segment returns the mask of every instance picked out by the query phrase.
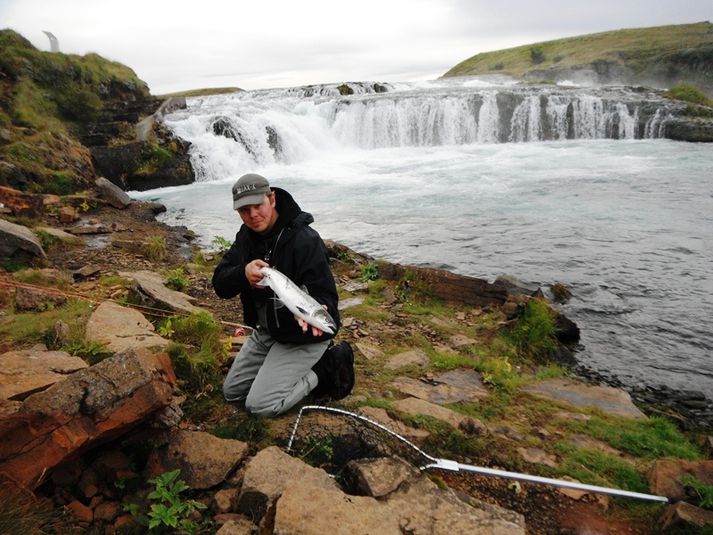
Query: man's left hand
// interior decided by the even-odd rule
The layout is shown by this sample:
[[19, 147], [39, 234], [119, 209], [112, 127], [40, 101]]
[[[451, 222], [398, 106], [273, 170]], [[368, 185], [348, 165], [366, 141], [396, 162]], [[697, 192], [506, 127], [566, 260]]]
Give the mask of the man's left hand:
[[306, 333], [311, 327], [312, 334], [316, 337], [320, 337], [324, 332], [314, 326], [310, 326], [306, 321], [299, 317], [295, 316], [295, 318], [299, 325], [302, 329], [303, 333]]

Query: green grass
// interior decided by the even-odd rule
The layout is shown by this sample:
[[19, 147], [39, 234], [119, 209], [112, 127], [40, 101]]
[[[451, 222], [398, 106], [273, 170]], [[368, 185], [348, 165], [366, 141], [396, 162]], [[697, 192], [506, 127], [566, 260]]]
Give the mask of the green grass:
[[530, 299], [521, 318], [505, 333], [505, 337], [515, 348], [520, 355], [528, 357], [544, 357], [548, 352], [556, 347], [554, 314], [545, 301], [538, 299]]
[[70, 331], [74, 333], [73, 338], [77, 338], [92, 311], [90, 304], [85, 301], [71, 298], [63, 305], [47, 311], [30, 313], [12, 314], [0, 318], [0, 337], [20, 347], [25, 347], [37, 343], [45, 342], [46, 333], [53, 328], [56, 322], [61, 320], [70, 326]]
[[460, 368], [476, 368], [477, 364], [476, 360], [469, 356], [444, 352], [432, 351], [428, 351], [431, 364], [431, 366], [434, 370], [445, 371]]
[[139, 247], [140, 253], [149, 260], [158, 261], [165, 259], [168, 253], [167, 243], [165, 237], [157, 235], [149, 235], [141, 243]]
[[713, 100], [708, 96], [694, 84], [677, 84], [664, 93], [664, 95], [670, 98], [709, 107], [713, 107]]
[[622, 451], [641, 458], [652, 459], [664, 457], [670, 457], [691, 460], [699, 460], [702, 456], [700, 449], [689, 441], [684, 435], [680, 433], [672, 423], [664, 418], [656, 417], [640, 420], [634, 420], [612, 417], [603, 418], [598, 416], [593, 416], [588, 422], [577, 422], [571, 421], [566, 424], [571, 431], [587, 434], [598, 439], [605, 441], [615, 448]]
[[243, 89], [236, 87], [220, 87], [218, 88], [209, 88], [195, 89], [175, 92], [158, 95], [158, 98], [165, 99], [173, 97], [185, 97], [206, 96], [220, 94], [239, 92], [243, 91]]
[[[639, 62], [652, 61], [663, 55], [675, 53], [683, 49], [692, 49], [713, 45], [713, 25], [707, 21], [693, 24], [677, 25], [611, 31], [524, 45], [504, 50], [481, 53], [471, 57], [451, 68], [444, 76], [453, 76], [492, 73], [500, 73], [515, 76], [522, 76], [533, 68], [560, 67], [569, 67], [603, 61], [619, 62], [624, 61]], [[536, 51], [536, 59], [543, 59], [539, 63], [533, 62], [532, 50]]]
[[596, 451], [578, 448], [566, 443], [561, 442], [556, 445], [557, 452], [562, 456], [562, 461], [556, 472], [560, 475], [567, 475], [584, 483], [617, 488], [637, 492], [648, 492], [648, 486], [642, 473], [630, 464], [616, 457]]

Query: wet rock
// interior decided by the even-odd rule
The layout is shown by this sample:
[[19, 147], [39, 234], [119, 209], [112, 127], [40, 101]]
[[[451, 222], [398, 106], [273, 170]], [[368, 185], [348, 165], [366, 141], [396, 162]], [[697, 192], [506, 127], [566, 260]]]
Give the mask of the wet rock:
[[510, 275], [503, 275], [496, 278], [493, 284], [496, 287], [504, 289], [508, 296], [513, 296], [542, 297], [542, 292], [538, 284], [525, 282]]
[[555, 302], [560, 303], [564, 303], [568, 302], [572, 295], [571, 291], [563, 283], [557, 282], [550, 286], [551, 291]]
[[140, 312], [117, 304], [110, 301], [105, 301], [91, 315], [87, 323], [85, 336], [88, 341], [94, 341], [106, 345], [108, 349], [114, 352], [118, 352], [134, 348], [141, 348], [164, 347], [169, 344], [169, 340], [163, 338], [154, 332], [155, 328]]
[[0, 399], [21, 401], [32, 394], [46, 389], [55, 383], [64, 379], [70, 374], [89, 366], [80, 357], [74, 357], [63, 351], [48, 351], [44, 348], [36, 348], [34, 349], [11, 351], [0, 355]]
[[596, 407], [605, 412], [623, 417], [634, 418], [644, 418], [645, 416], [633, 403], [629, 394], [622, 390], [604, 386], [592, 386], [564, 379], [555, 378], [542, 381], [526, 386], [522, 390], [536, 396], [559, 401], [564, 401], [576, 406]]
[[30, 261], [35, 258], [45, 258], [46, 255], [37, 237], [26, 227], [12, 223], [0, 218], [0, 259], [13, 260], [13, 261], [22, 262]]
[[237, 440], [222, 439], [208, 433], [175, 429], [157, 438], [155, 447], [148, 458], [146, 471], [149, 476], [155, 476], [165, 472], [177, 469], [181, 470], [180, 477], [191, 489], [206, 489], [222, 483], [229, 475], [244, 459], [248, 453], [248, 444]]
[[170, 402], [176, 382], [169, 356], [145, 351], [125, 351], [89, 368], [78, 371], [43, 391], [29, 396], [11, 413], [0, 419], [0, 435], [5, 438], [0, 443], [0, 470], [17, 482], [30, 488], [36, 487], [54, 468], [109, 438], [116, 438], [146, 419], [151, 414]]

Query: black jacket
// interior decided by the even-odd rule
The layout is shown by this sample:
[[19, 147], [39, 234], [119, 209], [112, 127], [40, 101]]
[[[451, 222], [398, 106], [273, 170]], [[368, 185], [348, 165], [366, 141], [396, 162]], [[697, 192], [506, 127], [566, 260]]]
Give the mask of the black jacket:
[[270, 232], [265, 235], [258, 234], [242, 224], [231, 247], [225, 254], [213, 274], [212, 283], [217, 295], [222, 298], [230, 298], [239, 294], [243, 305], [245, 323], [255, 328], [258, 320], [256, 303], [267, 303], [267, 329], [272, 337], [283, 343], [312, 343], [334, 337], [326, 333], [319, 337], [312, 336], [311, 329], [303, 333], [292, 313], [273, 299], [274, 294], [270, 288], [252, 288], [245, 275], [245, 265], [258, 258], [263, 259], [309, 293], [318, 303], [327, 305], [328, 311], [339, 327], [340, 323], [337, 307], [338, 299], [335, 282], [329, 266], [326, 248], [318, 233], [309, 226], [314, 220], [311, 214], [302, 211], [290, 194], [279, 188], [271, 188], [276, 194], [276, 209], [279, 217]]

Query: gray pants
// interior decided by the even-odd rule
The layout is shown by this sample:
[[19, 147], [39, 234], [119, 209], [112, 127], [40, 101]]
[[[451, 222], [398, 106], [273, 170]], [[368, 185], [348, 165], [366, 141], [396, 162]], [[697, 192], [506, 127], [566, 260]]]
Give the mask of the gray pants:
[[238, 402], [244, 400], [246, 409], [251, 413], [259, 417], [273, 417], [287, 411], [310, 393], [316, 386], [318, 382], [317, 376], [311, 369], [324, 353], [330, 341], [317, 342], [312, 344], [284, 344], [276, 341], [263, 329], [255, 329], [234, 360], [223, 384], [224, 397], [229, 402]]

